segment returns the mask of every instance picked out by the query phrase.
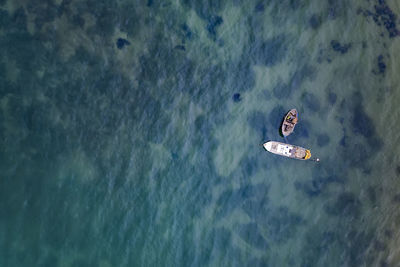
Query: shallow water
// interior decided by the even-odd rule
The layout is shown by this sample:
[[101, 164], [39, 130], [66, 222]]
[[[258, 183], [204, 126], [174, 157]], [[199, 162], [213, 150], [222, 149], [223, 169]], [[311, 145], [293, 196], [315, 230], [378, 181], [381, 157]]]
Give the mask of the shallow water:
[[[400, 171], [398, 126], [400, 93], [397, 74], [400, 70], [399, 5], [396, 1], [245, 1], [144, 1], [12, 1], [0, 0], [0, 266], [400, 266], [400, 211]], [[321, 158], [320, 163], [290, 160], [266, 153], [259, 144], [268, 140], [284, 141], [278, 131], [283, 115], [291, 108], [299, 110], [299, 123], [288, 142], [312, 149], [313, 156]]]

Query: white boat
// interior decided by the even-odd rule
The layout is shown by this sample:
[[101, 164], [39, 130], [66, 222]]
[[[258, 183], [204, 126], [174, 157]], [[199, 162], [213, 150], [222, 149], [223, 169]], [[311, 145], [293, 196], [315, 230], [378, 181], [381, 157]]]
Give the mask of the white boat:
[[[274, 141], [269, 141], [265, 143], [264, 142], [263, 146], [266, 150], [272, 153], [283, 156], [296, 159], [303, 160], [307, 160], [311, 158], [311, 154], [310, 150], [297, 146], [283, 143]], [[319, 161], [318, 157], [315, 161]]]

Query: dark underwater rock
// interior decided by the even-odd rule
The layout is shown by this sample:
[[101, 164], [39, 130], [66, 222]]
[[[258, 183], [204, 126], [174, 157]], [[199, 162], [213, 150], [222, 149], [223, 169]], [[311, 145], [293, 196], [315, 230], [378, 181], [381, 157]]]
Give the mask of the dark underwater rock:
[[321, 134], [317, 136], [317, 142], [318, 146], [323, 147], [327, 145], [328, 144], [329, 144], [330, 139], [328, 135], [326, 134]]
[[380, 150], [383, 146], [383, 141], [377, 136], [375, 135], [367, 139], [367, 142], [370, 147], [375, 151], [375, 153]]
[[263, 12], [265, 9], [264, 3], [260, 2], [256, 4], [255, 9], [254, 7], [255, 12]]
[[0, 8], [0, 29], [3, 28], [5, 28], [10, 22], [10, 18], [9, 13], [5, 10]]
[[187, 50], [186, 49], [184, 45], [177, 45], [173, 48], [175, 49], [183, 51]]
[[[45, 1], [42, 2], [38, 2], [34, 5], [30, 6], [29, 4], [27, 8], [26, 7], [27, 12], [31, 15], [34, 14], [36, 15], [34, 20], [35, 24], [35, 26], [39, 29], [46, 23], [53, 22], [60, 14], [59, 6], [50, 1], [45, 2]], [[75, 19], [73, 15], [71, 14], [72, 15], [68, 17], [73, 20]]]
[[385, 0], [379, 0], [377, 4], [374, 5], [374, 12], [367, 10], [364, 12], [364, 16], [368, 17], [368, 16], [372, 17], [372, 18], [376, 24], [376, 25], [385, 27], [388, 33], [390, 38], [393, 38], [399, 35], [399, 30], [397, 29], [396, 22], [397, 18], [396, 14], [392, 11], [388, 5], [387, 5]]
[[234, 102], [240, 102], [242, 99], [240, 93], [235, 93], [232, 98]]
[[388, 238], [392, 238], [393, 236], [393, 231], [389, 229], [386, 229], [384, 232], [385, 237]]
[[331, 92], [329, 92], [328, 97], [328, 102], [332, 105], [334, 105], [335, 104], [337, 99], [337, 95], [335, 93]]
[[329, 8], [328, 13], [328, 18], [331, 19], [336, 19], [336, 12], [334, 8]]
[[216, 38], [216, 28], [223, 23], [223, 21], [222, 17], [218, 16], [211, 16], [208, 20], [207, 30], [212, 37], [215, 38]]
[[344, 135], [341, 139], [339, 143], [342, 147], [345, 147], [346, 145], [346, 136]]
[[393, 202], [400, 203], [400, 194], [396, 194], [393, 198]]
[[186, 23], [182, 25], [181, 28], [183, 32], [184, 37], [189, 40], [193, 39], [192, 38], [193, 33], [192, 32], [189, 26]]
[[381, 55], [379, 55], [377, 59], [378, 69], [379, 74], [384, 74], [386, 69], [386, 65], [383, 60], [383, 56]]
[[79, 15], [75, 15], [70, 18], [72, 18], [72, 22], [71, 20], [72, 24], [73, 24], [81, 28], [83, 28], [85, 24], [85, 21], [83, 17]]
[[130, 42], [127, 40], [122, 38], [118, 38], [116, 42], [117, 48], [120, 49], [124, 48], [125, 46], [126, 45], [130, 45]]
[[21, 7], [16, 10], [11, 17], [11, 27], [16, 30], [25, 32], [27, 29], [27, 16], [26, 16], [24, 8]]
[[385, 0], [381, 0], [379, 1], [380, 5], [375, 5], [375, 9], [376, 15], [380, 17], [380, 20], [383, 24], [388, 32], [389, 32], [389, 37], [393, 37], [398, 36], [399, 32], [396, 27], [396, 16], [393, 12], [385, 2]]
[[374, 249], [378, 251], [384, 251], [386, 249], [386, 245], [382, 242], [378, 240], [375, 240], [373, 244], [374, 244]]
[[322, 23], [322, 21], [321, 17], [315, 14], [313, 14], [309, 20], [309, 24], [311, 27], [311, 28], [315, 30], [319, 28]]
[[344, 3], [343, 1], [332, 0], [328, 0], [328, 18], [333, 20], [344, 13], [345, 8]]
[[400, 175], [400, 165], [398, 165], [395, 170], [396, 174], [399, 175]]
[[376, 205], [377, 199], [376, 193], [376, 189], [372, 186], [370, 186], [369, 188], [368, 186], [367, 193], [368, 197], [370, 201], [373, 205]]
[[331, 46], [334, 51], [339, 52], [342, 54], [344, 54], [348, 52], [348, 51], [351, 47], [351, 43], [345, 44], [341, 44], [337, 41], [336, 40], [332, 40], [331, 42]]
[[357, 105], [353, 110], [353, 119], [352, 121], [353, 131], [355, 134], [359, 134], [363, 136], [368, 138], [372, 137], [375, 133], [375, 127], [371, 119], [365, 112], [362, 106], [361, 105]]
[[205, 20], [210, 20], [208, 19], [216, 14], [219, 14], [224, 8], [226, 1], [208, 1], [188, 0], [183, 0], [179, 2], [181, 2], [186, 5], [192, 8], [196, 12], [199, 17]]

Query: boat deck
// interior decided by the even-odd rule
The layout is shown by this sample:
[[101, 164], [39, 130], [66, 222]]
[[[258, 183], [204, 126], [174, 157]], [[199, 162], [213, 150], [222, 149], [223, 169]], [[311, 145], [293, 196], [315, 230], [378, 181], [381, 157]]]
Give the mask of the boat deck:
[[284, 145], [278, 144], [276, 150], [279, 153], [287, 156], [291, 156], [292, 155], [291, 151], [292, 152], [293, 147], [288, 145]]

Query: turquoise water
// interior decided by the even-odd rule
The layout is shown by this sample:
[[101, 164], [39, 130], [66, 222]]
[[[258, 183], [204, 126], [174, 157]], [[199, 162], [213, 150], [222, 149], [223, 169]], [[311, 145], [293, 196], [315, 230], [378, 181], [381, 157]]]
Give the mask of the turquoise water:
[[[0, 0], [0, 266], [373, 266], [400, 266], [400, 210], [399, 107], [400, 95], [398, 74], [400, 70], [399, 3], [393, 0], [365, 1], [188, 1], [136, 1], [50, 0], [44, 1]], [[263, 151], [261, 144], [268, 140], [284, 141], [278, 131], [283, 115], [291, 108], [299, 110], [299, 123], [287, 142], [312, 149], [313, 156], [321, 158], [321, 163], [298, 161], [279, 157]]]

